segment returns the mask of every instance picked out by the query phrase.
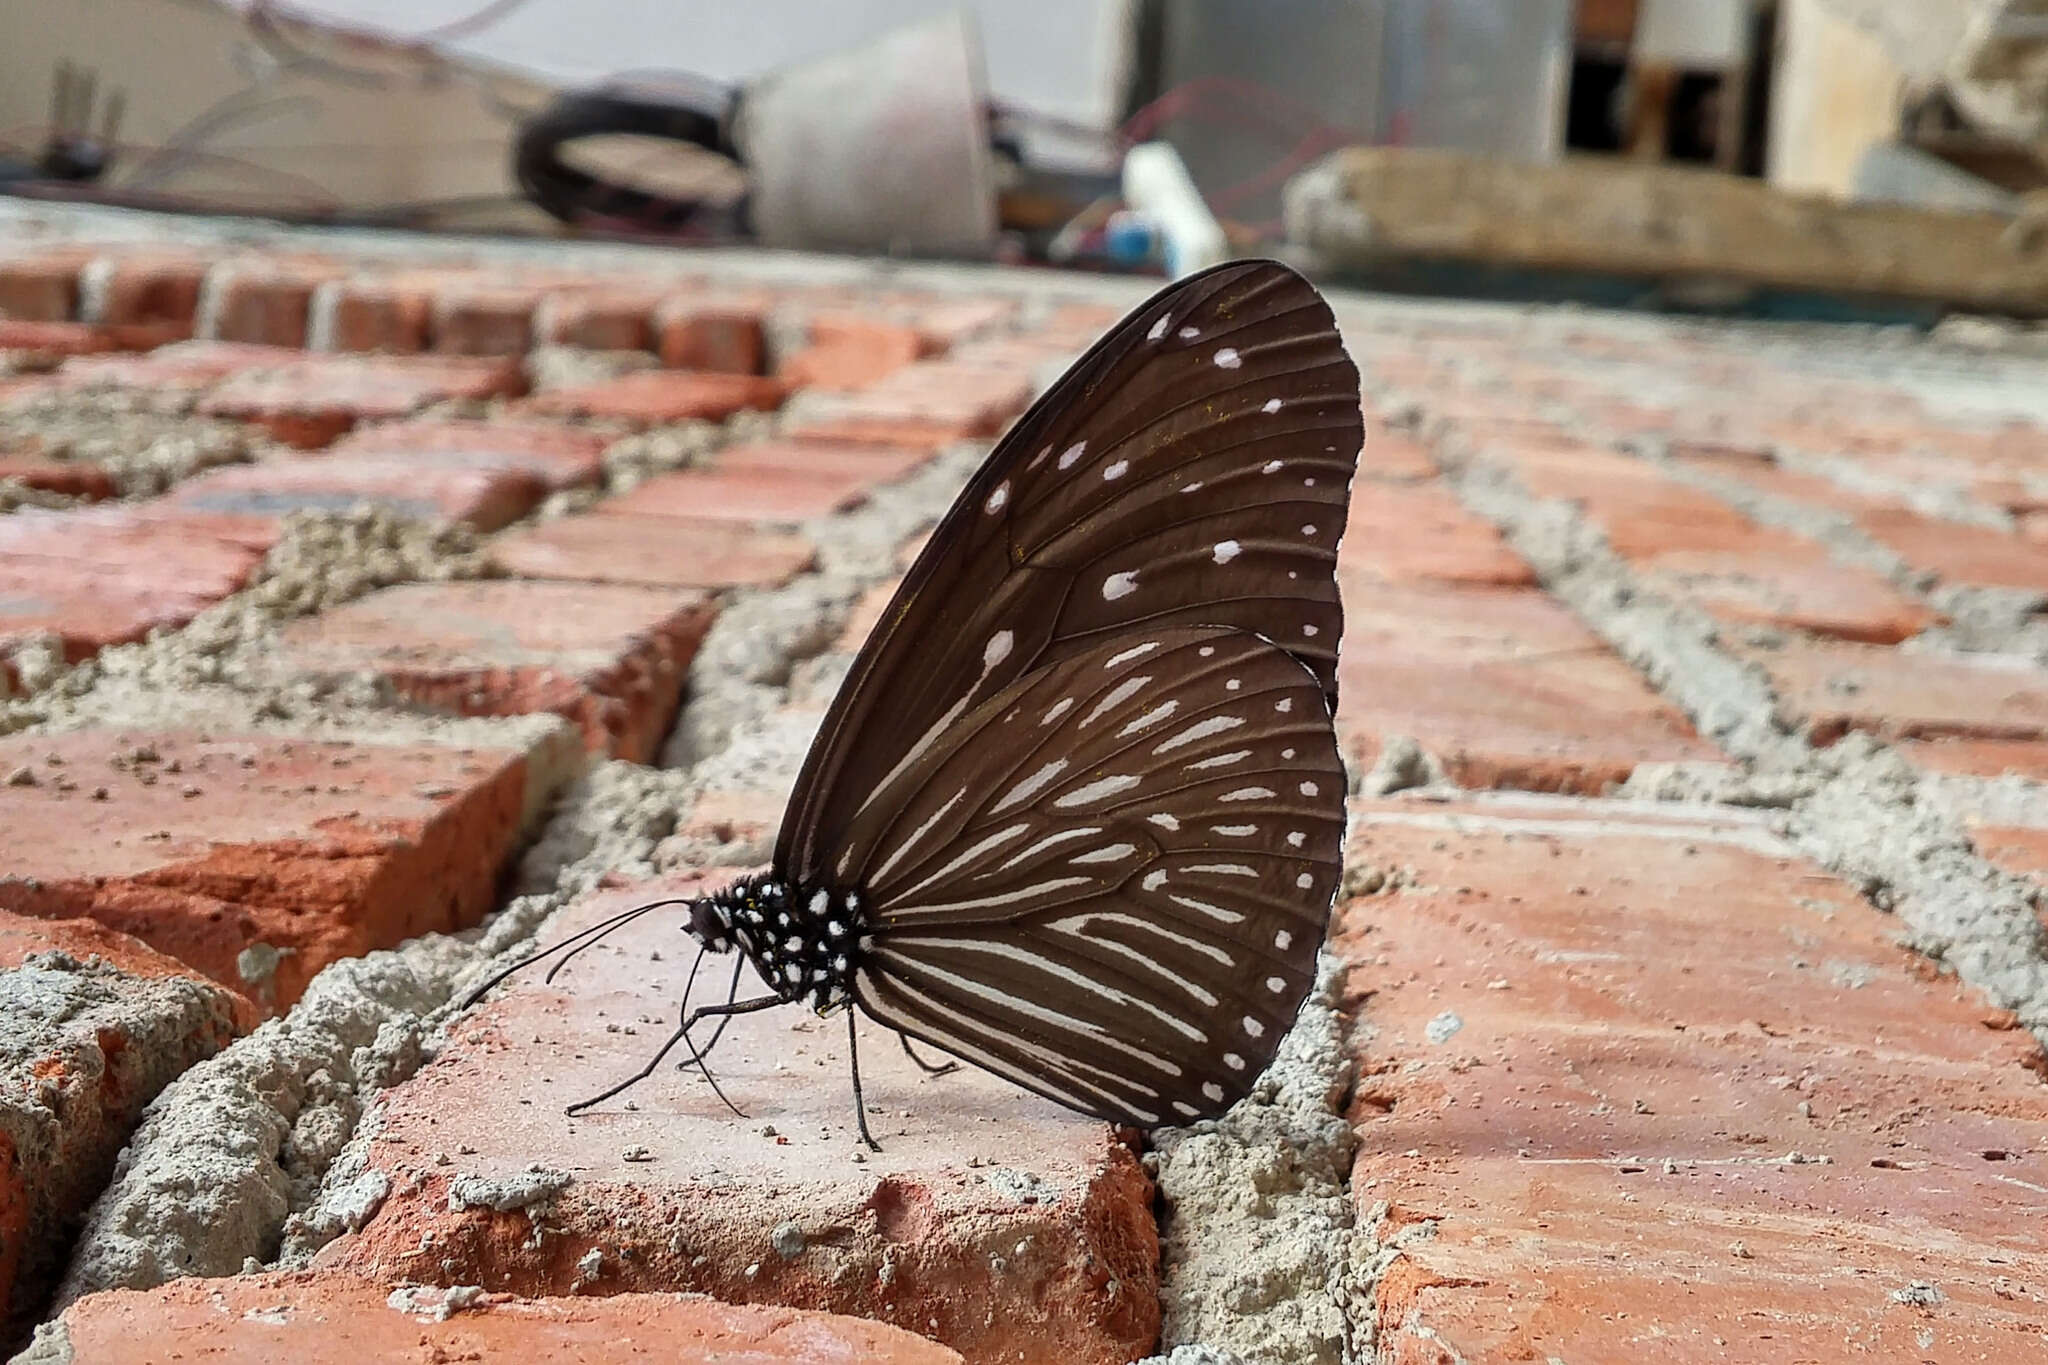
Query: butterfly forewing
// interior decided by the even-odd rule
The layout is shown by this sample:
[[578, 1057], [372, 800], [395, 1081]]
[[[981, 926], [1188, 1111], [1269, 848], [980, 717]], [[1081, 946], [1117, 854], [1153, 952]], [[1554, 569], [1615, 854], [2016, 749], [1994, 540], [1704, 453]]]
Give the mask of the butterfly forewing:
[[1341, 867], [1345, 784], [1320, 681], [1301, 661], [1257, 635], [1226, 629], [1175, 628], [1135, 633], [1037, 669], [964, 715], [880, 790], [852, 827], [853, 877], [866, 891], [871, 939], [854, 978], [855, 999], [873, 1016], [1070, 1105], [1114, 1120], [1149, 1125], [1216, 1114], [1243, 1095], [1271, 1058], [1306, 994]]
[[1193, 626], [1227, 626], [1264, 635], [1309, 672], [1332, 707], [1341, 619], [1333, 573], [1349, 484], [1362, 436], [1357, 372], [1343, 352], [1330, 311], [1304, 279], [1275, 262], [1242, 262], [1218, 267], [1171, 286], [1116, 327], [1016, 423], [940, 525], [858, 657], [809, 754], [781, 830], [776, 865], [799, 882], [847, 884], [858, 857], [851, 831], [965, 714], [1034, 671], [1141, 633]]

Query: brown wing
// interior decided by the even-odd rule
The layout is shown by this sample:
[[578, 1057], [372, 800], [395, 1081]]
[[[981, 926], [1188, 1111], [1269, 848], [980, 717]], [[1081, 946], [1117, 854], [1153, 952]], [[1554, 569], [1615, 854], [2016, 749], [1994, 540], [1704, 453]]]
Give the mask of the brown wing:
[[868, 1014], [1077, 1109], [1145, 1127], [1214, 1115], [1241, 1098], [1270, 1060], [1308, 991], [1341, 871], [1345, 778], [1319, 680], [1288, 653], [1244, 631], [1176, 628], [1137, 632], [1035, 671], [975, 709], [881, 790], [852, 833], [870, 938], [854, 976], [854, 996]]
[[779, 837], [775, 865], [797, 883], [844, 883], [858, 856], [847, 841], [856, 818], [894, 774], [929, 750], [959, 718], [1027, 673], [1110, 641], [1178, 626], [1227, 626], [1264, 635], [1311, 672], [1333, 709], [1341, 618], [1333, 570], [1362, 433], [1357, 372], [1342, 348], [1330, 310], [1306, 280], [1279, 263], [1255, 261], [1223, 265], [1171, 285], [1116, 326], [1017, 422], [945, 517], [857, 658], [802, 768]]

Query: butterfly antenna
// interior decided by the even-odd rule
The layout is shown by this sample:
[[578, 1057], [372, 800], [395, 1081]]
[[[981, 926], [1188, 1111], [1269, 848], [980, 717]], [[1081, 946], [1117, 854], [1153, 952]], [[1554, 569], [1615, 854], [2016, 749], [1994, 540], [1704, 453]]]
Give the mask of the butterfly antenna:
[[563, 965], [581, 951], [633, 920], [653, 910], [673, 905], [691, 903], [684, 899], [670, 899], [632, 908], [526, 956], [494, 974], [467, 994], [458, 1007], [466, 1011], [491, 990], [511, 976], [565, 949], [568, 953], [549, 972], [544, 980], [551, 983]]

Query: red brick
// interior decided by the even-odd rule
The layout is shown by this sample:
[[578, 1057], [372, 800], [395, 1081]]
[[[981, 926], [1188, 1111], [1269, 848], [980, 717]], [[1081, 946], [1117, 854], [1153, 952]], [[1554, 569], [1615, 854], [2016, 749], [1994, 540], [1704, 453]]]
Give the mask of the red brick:
[[222, 539], [178, 518], [145, 516], [129, 506], [58, 511], [22, 510], [0, 520], [0, 653], [26, 636], [49, 631], [60, 637], [67, 660], [76, 662], [109, 645], [142, 639], [153, 629], [180, 626], [204, 609], [242, 587], [260, 564], [263, 549]]
[[92, 464], [21, 457], [0, 456], [0, 481], [11, 480], [29, 488], [95, 501], [113, 496], [116, 490], [112, 479], [102, 468]]
[[131, 349], [120, 344], [122, 337], [112, 329], [85, 323], [12, 321], [0, 316], [0, 351], [28, 352], [51, 358], [102, 353], [120, 349]]
[[867, 410], [849, 411], [840, 410], [793, 417], [782, 430], [790, 438], [863, 445], [902, 446], [935, 452], [973, 435], [970, 422], [895, 415]]
[[1852, 515], [1896, 501], [1846, 487], [1820, 475], [1793, 471], [1773, 463], [1740, 459], [1722, 454], [1684, 457], [1678, 461], [1681, 465], [1722, 477], [1734, 478], [1758, 492], [1811, 507]]
[[[1880, 1359], [2029, 1360], [2043, 1323], [2032, 1269], [2043, 1257], [2039, 1200], [2024, 1161], [2048, 1147], [2048, 1099], [2037, 1076], [2039, 1045], [1895, 944], [1893, 923], [1777, 841], [1763, 820], [1617, 805], [1495, 802], [1448, 806], [1385, 802], [1362, 808], [1356, 856], [1408, 871], [1406, 888], [1346, 905], [1334, 941], [1349, 965], [1346, 996], [1369, 1018], [1352, 1118], [1361, 1127], [1351, 1189], [1362, 1221], [1383, 1210], [1382, 1238], [1427, 1221], [1432, 1234], [1398, 1243], [1370, 1301], [1381, 1360], [1836, 1360], [1847, 1350]], [[1939, 1286], [1941, 1302], [1922, 1309], [1892, 1297], [1917, 1281]], [[2020, 1168], [1986, 1159], [1986, 1152], [2019, 1154]]]
[[1340, 564], [1361, 574], [1393, 582], [1450, 582], [1509, 587], [1534, 585], [1537, 576], [1522, 557], [1506, 545], [1491, 523], [1464, 508], [1456, 497], [1438, 484], [1413, 485], [1360, 481], [1353, 485], [1348, 523], [1340, 549]]
[[651, 478], [631, 491], [598, 503], [591, 511], [597, 515], [659, 516], [692, 520], [792, 525], [853, 508], [865, 501], [868, 480], [851, 475], [809, 474], [770, 469], [757, 469], [729, 472], [714, 468], [706, 470], [684, 470]]
[[249, 1002], [134, 940], [87, 921], [39, 921], [0, 911], [0, 969], [9, 983], [7, 1070], [0, 1072], [0, 1338], [19, 1339], [40, 1314], [86, 1207], [105, 1183], [142, 1110], [166, 1084], [255, 1024], [258, 1016]]
[[535, 311], [535, 335], [541, 343], [604, 350], [654, 350], [652, 316], [663, 295], [657, 290], [620, 287], [592, 287], [558, 291], [543, 298]]
[[837, 399], [842, 413], [965, 423], [970, 435], [998, 434], [1033, 398], [1032, 376], [1007, 369], [975, 366], [948, 359], [903, 366], [859, 395]]
[[[606, 939], [549, 986], [529, 975], [459, 1023], [436, 1061], [383, 1097], [384, 1125], [367, 1152], [369, 1164], [391, 1177], [391, 1193], [361, 1232], [328, 1245], [315, 1265], [390, 1280], [475, 1284], [522, 1294], [693, 1289], [733, 1302], [780, 1303], [876, 1318], [930, 1334], [971, 1358], [1119, 1365], [1150, 1349], [1158, 1334], [1157, 1251], [1149, 1180], [1114, 1132], [973, 1070], [934, 1080], [921, 1076], [882, 1029], [867, 1028], [861, 1078], [883, 1151], [857, 1162], [842, 1022], [788, 1009], [736, 1017], [712, 1060], [723, 1089], [750, 1118], [735, 1121], [699, 1078], [662, 1067], [630, 1095], [571, 1119], [560, 1108], [635, 1071], [668, 1028], [686, 964], [674, 918], [655, 914]], [[502, 1180], [534, 1165], [576, 1173], [543, 1210], [450, 1209], [450, 1194], [465, 1175]], [[548, 928], [568, 933], [636, 904], [701, 885], [680, 879], [588, 897]], [[772, 1231], [793, 1222], [811, 1245], [793, 1258], [771, 1249]], [[600, 1252], [594, 1278], [577, 1268], [593, 1248]], [[542, 1216], [550, 1234], [530, 1235]]]
[[428, 348], [431, 320], [431, 298], [425, 290], [380, 280], [346, 280], [330, 285], [325, 323], [327, 349], [346, 353], [377, 352], [415, 354]]
[[554, 519], [510, 532], [494, 541], [489, 549], [497, 562], [516, 574], [532, 578], [644, 585], [671, 588], [721, 588], [739, 586], [778, 586], [814, 566], [816, 550], [807, 538], [744, 524], [666, 516], [609, 514]]
[[1792, 639], [1774, 647], [1731, 641], [1728, 647], [1765, 668], [1779, 697], [1780, 710], [1796, 724], [1809, 726], [1812, 741], [1826, 745], [1852, 729], [1888, 738], [2040, 739], [2048, 736], [2048, 671], [2026, 659], [1974, 654], [1955, 656], [1838, 642]]
[[211, 263], [190, 257], [144, 255], [116, 257], [106, 275], [99, 311], [101, 321], [112, 325], [143, 324], [164, 325], [180, 337], [193, 334], [201, 291]]
[[731, 472], [763, 470], [857, 478], [873, 485], [894, 482], [927, 463], [932, 453], [921, 448], [819, 441], [804, 439], [782, 439], [721, 448], [713, 458], [716, 469]]
[[927, 354], [945, 354], [961, 343], [1008, 324], [1018, 313], [1016, 300], [1000, 297], [950, 298], [929, 297], [906, 301], [899, 318], [917, 330]]
[[843, 653], [857, 652], [880, 621], [900, 586], [901, 579], [870, 587], [856, 600], [843, 625], [835, 649]]
[[1945, 619], [1938, 613], [1912, 601], [1872, 571], [1837, 563], [1819, 545], [1763, 532], [1755, 544], [1741, 550], [1678, 550], [1642, 556], [1637, 562], [1638, 576], [1646, 587], [1692, 602], [1721, 622], [1795, 629], [1847, 640], [1881, 644], [1900, 642]]
[[189, 390], [203, 388], [240, 372], [276, 370], [303, 360], [306, 353], [297, 349], [235, 342], [188, 341], [167, 345], [145, 355], [91, 356], [74, 359], [65, 364], [59, 377], [69, 386], [108, 385], [141, 389]]
[[[737, 844], [772, 850], [791, 794], [788, 785], [774, 787], [715, 788], [699, 794], [677, 824], [670, 843], [657, 850], [657, 859], [670, 849], [690, 850], [728, 847]], [[701, 856], [689, 859], [695, 864], [705, 861]]]
[[778, 375], [793, 386], [845, 392], [866, 388], [923, 356], [927, 347], [916, 329], [842, 316], [828, 316], [812, 320], [809, 346], [784, 360]]
[[533, 341], [532, 315], [544, 291], [536, 286], [458, 285], [441, 290], [433, 301], [434, 350], [447, 354], [482, 356], [516, 356], [526, 353]]
[[1916, 766], [1928, 772], [1942, 775], [1996, 777], [2012, 774], [2040, 781], [2048, 781], [2048, 740], [1993, 740], [1950, 737], [1936, 739], [1899, 741], [1898, 747]]
[[1597, 793], [1626, 779], [1640, 762], [1717, 758], [1681, 716], [1567, 612], [1540, 592], [1429, 585], [1378, 584], [1345, 593], [1347, 622], [1340, 664], [1339, 733], [1349, 754], [1369, 769], [1390, 737], [1405, 736], [1441, 760], [1454, 781], [1465, 787]]
[[200, 402], [201, 413], [258, 423], [286, 442], [305, 449], [323, 445], [359, 421], [402, 417], [430, 404], [455, 398], [478, 399], [516, 394], [523, 389], [523, 378], [515, 364], [502, 360], [417, 356], [376, 357], [332, 354], [306, 357], [265, 372], [245, 372], [226, 379]]
[[63, 250], [45, 253], [0, 257], [0, 318], [29, 322], [57, 322], [71, 320], [77, 313], [78, 278], [84, 259], [81, 253]]
[[1928, 517], [1904, 508], [1866, 511], [1858, 520], [1865, 531], [1882, 544], [1898, 553], [1915, 568], [1931, 570], [1950, 583], [2027, 589], [2035, 591], [2048, 590], [2048, 546], [1990, 528]]
[[651, 424], [697, 419], [722, 421], [743, 410], [772, 410], [782, 403], [786, 391], [780, 381], [756, 376], [687, 371], [648, 371], [594, 384], [550, 391], [527, 400], [528, 410], [556, 414], [594, 416]]
[[675, 1293], [521, 1299], [500, 1295], [453, 1299], [436, 1289], [391, 1286], [344, 1275], [313, 1272], [177, 1281], [147, 1292], [120, 1290], [95, 1294], [68, 1306], [61, 1319], [69, 1351], [77, 1361], [125, 1365], [172, 1359], [202, 1359], [222, 1365], [264, 1365], [287, 1360], [305, 1365], [359, 1365], [366, 1360], [509, 1361], [518, 1359], [600, 1365], [960, 1365], [960, 1355], [910, 1332], [859, 1319], [780, 1308], [739, 1307]]
[[[512, 752], [171, 733], [87, 732], [0, 738], [0, 770], [27, 767], [40, 778], [34, 785], [0, 785], [0, 909], [41, 918], [87, 917], [134, 937], [274, 1010], [289, 1006], [320, 967], [425, 933], [454, 931], [474, 924], [493, 904], [496, 879], [535, 797], [527, 757]], [[241, 977], [237, 956], [258, 943], [281, 951], [274, 974], [252, 982]]]
[[271, 266], [224, 266], [210, 280], [212, 296], [209, 311], [210, 335], [217, 340], [303, 348], [307, 340], [312, 295], [317, 287], [335, 274], [331, 267], [303, 266], [282, 262]]
[[691, 659], [716, 613], [703, 593], [629, 586], [529, 581], [483, 581], [397, 585], [294, 623], [283, 634], [283, 663], [298, 673], [329, 677], [359, 673], [379, 675], [410, 700], [470, 717], [557, 713], [578, 726], [589, 752], [646, 763], [658, 752], [673, 719]]
[[1368, 426], [1357, 471], [1362, 480], [1407, 482], [1434, 479], [1439, 469], [1427, 444], [1409, 432], [1393, 429], [1376, 423]]
[[765, 370], [766, 348], [763, 309], [742, 303], [720, 304], [682, 300], [663, 306], [657, 313], [658, 349], [663, 365], [674, 369], [760, 376]]
[[1577, 502], [1604, 533], [1615, 553], [1632, 560], [1676, 550], [1709, 550], [1739, 554], [1754, 549], [1782, 549], [1802, 543], [1785, 533], [1762, 528], [1720, 500], [1685, 485], [1642, 460], [1578, 444], [1530, 441], [1495, 441], [1485, 447], [1485, 459], [1508, 466], [1533, 496]]
[[532, 474], [512, 469], [431, 467], [394, 455], [360, 454], [220, 467], [183, 482], [161, 502], [179, 510], [250, 519], [276, 528], [294, 510], [339, 510], [363, 504], [387, 506], [402, 515], [426, 521], [463, 522], [482, 530], [495, 530], [527, 514], [546, 494], [546, 485]]
[[473, 468], [520, 471], [541, 479], [551, 490], [587, 486], [601, 481], [603, 451], [610, 442], [597, 433], [557, 424], [500, 420], [478, 421], [424, 419], [357, 428], [333, 446], [334, 453], [389, 455], [437, 468]]

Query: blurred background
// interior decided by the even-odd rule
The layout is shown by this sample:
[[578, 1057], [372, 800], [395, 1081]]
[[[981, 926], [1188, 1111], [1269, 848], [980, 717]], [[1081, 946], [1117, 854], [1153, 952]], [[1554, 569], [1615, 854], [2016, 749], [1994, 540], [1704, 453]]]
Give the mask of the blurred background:
[[1706, 306], [1796, 293], [2034, 313], [2048, 230], [2048, 0], [979, 0], [963, 7], [896, 0], [12, 0], [0, 15], [0, 189], [12, 194], [375, 226], [781, 245], [1177, 273], [1238, 252], [1274, 252], [1388, 286]]

